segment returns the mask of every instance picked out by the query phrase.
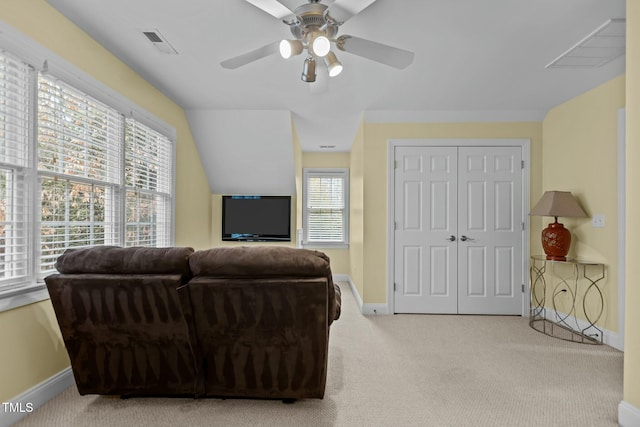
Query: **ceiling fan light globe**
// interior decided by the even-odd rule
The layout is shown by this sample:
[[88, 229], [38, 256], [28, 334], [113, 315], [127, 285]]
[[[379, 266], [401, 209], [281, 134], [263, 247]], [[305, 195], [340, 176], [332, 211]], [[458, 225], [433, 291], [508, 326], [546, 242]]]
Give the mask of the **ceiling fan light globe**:
[[280, 42], [279, 49], [280, 54], [284, 59], [288, 59], [301, 53], [303, 49], [302, 43], [297, 40], [283, 40]]
[[342, 72], [343, 68], [341, 63], [333, 52], [329, 52], [324, 58], [324, 61], [327, 67], [328, 71], [330, 77], [334, 77], [338, 75]]
[[312, 42], [312, 49], [314, 54], [319, 57], [324, 57], [330, 52], [331, 46], [329, 39], [325, 35], [321, 35], [314, 38]]
[[339, 63], [336, 64], [330, 65], [328, 69], [329, 75], [330, 77], [334, 77], [340, 74], [343, 70], [343, 66]]
[[280, 43], [279, 47], [279, 51], [282, 58], [287, 59], [291, 57], [292, 51], [290, 43], [286, 40], [282, 40]]

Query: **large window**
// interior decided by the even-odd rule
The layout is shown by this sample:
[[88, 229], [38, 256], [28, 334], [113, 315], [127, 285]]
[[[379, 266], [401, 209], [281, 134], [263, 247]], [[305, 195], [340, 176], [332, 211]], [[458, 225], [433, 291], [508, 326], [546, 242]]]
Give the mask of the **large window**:
[[304, 233], [303, 244], [322, 247], [341, 246], [348, 244], [348, 199], [349, 178], [348, 169], [303, 169], [303, 229]]
[[55, 270], [55, 261], [65, 249], [101, 245], [144, 246], [169, 246], [173, 243], [174, 144], [168, 136], [118, 109], [91, 96], [70, 84], [47, 73], [40, 73], [8, 52], [0, 51], [0, 309], [9, 308], [5, 301], [19, 294], [42, 289], [42, 279]]

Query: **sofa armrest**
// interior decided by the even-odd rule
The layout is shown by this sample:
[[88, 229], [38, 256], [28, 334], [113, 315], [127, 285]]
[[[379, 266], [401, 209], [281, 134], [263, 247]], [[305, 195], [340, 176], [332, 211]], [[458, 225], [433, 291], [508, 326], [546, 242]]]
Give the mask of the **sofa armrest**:
[[187, 325], [183, 317], [177, 289], [184, 281], [181, 274], [167, 275], [52, 274], [45, 279], [51, 301], [69, 357], [79, 394], [161, 395], [180, 394], [191, 395], [195, 394], [196, 368], [193, 360]]

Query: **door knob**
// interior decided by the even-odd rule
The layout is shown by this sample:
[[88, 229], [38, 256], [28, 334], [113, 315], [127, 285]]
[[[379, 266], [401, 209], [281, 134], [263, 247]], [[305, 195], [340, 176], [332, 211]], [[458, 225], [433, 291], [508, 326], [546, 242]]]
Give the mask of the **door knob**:
[[460, 240], [464, 242], [464, 241], [471, 240], [469, 241], [475, 240], [464, 235], [463, 234], [460, 238]]
[[453, 235], [450, 236], [450, 237], [445, 240], [453, 241], [452, 242], [456, 240], [456, 237]]

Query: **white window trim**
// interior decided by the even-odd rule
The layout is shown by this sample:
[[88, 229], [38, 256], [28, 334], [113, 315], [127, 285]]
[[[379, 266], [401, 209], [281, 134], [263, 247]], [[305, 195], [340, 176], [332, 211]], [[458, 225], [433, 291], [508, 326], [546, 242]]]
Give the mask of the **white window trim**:
[[50, 298], [45, 284], [38, 282], [19, 288], [7, 290], [0, 293], [0, 312], [6, 311], [26, 305], [46, 300]]
[[[349, 247], [349, 188], [350, 190], [349, 177], [350, 173], [348, 168], [303, 168], [302, 217], [303, 222], [302, 245], [304, 248], [333, 249], [344, 249]], [[308, 242], [307, 238], [308, 220], [308, 211], [306, 202], [307, 198], [307, 179], [310, 174], [316, 175], [321, 174], [334, 175], [339, 174], [343, 176], [344, 180], [344, 198], [345, 202], [344, 213], [344, 240], [341, 242]]]
[[[168, 137], [171, 142], [173, 159], [172, 172], [175, 177], [177, 132], [175, 128], [139, 106], [127, 98], [45, 47], [37, 43], [21, 32], [0, 20], [0, 48], [18, 57], [38, 71], [45, 71], [90, 96], [116, 109], [126, 116], [130, 117]], [[34, 235], [30, 240], [33, 256], [31, 260], [31, 270], [30, 279], [18, 286], [7, 289], [0, 289], [0, 312], [50, 299], [45, 283], [36, 280], [39, 255], [39, 235], [31, 230]], [[171, 221], [169, 233], [171, 245], [175, 240], [175, 217], [176, 183], [174, 178], [172, 192], [172, 202], [170, 208]], [[31, 191], [35, 191], [38, 176], [34, 148], [30, 146], [32, 171], [31, 176]], [[39, 226], [39, 206], [33, 206], [32, 211], [34, 215], [33, 221]], [[38, 95], [34, 90], [33, 97], [34, 118]], [[29, 130], [35, 136], [35, 128]], [[33, 85], [38, 86], [35, 78]]]

